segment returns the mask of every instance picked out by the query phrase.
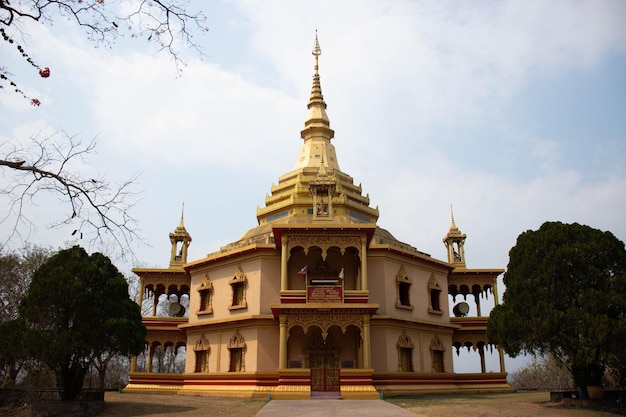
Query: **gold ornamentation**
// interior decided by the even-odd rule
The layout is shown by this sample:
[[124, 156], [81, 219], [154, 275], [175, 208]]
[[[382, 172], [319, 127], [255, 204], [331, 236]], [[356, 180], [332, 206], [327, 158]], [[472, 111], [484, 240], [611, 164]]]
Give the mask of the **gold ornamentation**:
[[340, 327], [341, 331], [345, 334], [349, 326], [356, 326], [361, 332], [363, 328], [363, 319], [362, 314], [345, 312], [332, 312], [326, 313], [310, 312], [305, 312], [287, 313], [287, 328], [288, 332], [293, 326], [301, 326], [306, 332], [311, 326], [316, 326], [320, 328], [322, 332], [322, 337], [326, 340], [330, 327], [335, 326]]

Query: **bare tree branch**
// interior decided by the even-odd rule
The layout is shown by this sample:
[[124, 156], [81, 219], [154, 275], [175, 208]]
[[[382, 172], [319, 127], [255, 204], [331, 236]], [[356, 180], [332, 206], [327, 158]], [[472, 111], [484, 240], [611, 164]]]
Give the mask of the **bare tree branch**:
[[[51, 0], [25, 0], [19, 1], [0, 0], [0, 34], [5, 41], [15, 45], [19, 53], [38, 70], [42, 78], [50, 75], [49, 69], [43, 69], [32, 60], [23, 47], [15, 42], [9, 30], [21, 31], [16, 28], [22, 21], [34, 21], [52, 24], [57, 17], [69, 19], [85, 30], [87, 38], [99, 44], [112, 45], [118, 37], [128, 33], [135, 38], [143, 38], [156, 43], [159, 51], [165, 51], [170, 54], [179, 73], [184, 63], [180, 52], [183, 46], [192, 49], [200, 56], [204, 55], [200, 47], [192, 37], [195, 31], [206, 32], [206, 16], [201, 12], [188, 12], [183, 6], [184, 0]], [[0, 87], [3, 87], [2, 82], [8, 80], [8, 69], [0, 66]], [[23, 94], [19, 88], [13, 83], [19, 93]]]
[[103, 177], [90, 177], [80, 173], [75, 165], [84, 163], [86, 157], [94, 152], [96, 142], [92, 141], [85, 145], [77, 138], [62, 132], [45, 138], [31, 137], [31, 146], [27, 148], [18, 147], [14, 144], [8, 142], [0, 145], [0, 151], [4, 148], [3, 157], [0, 161], [0, 170], [8, 179], [8, 183], [0, 189], [0, 195], [7, 199], [9, 209], [0, 220], [2, 223], [11, 222], [12, 231], [7, 240], [18, 238], [22, 239], [22, 233], [36, 229], [36, 225], [26, 213], [26, 207], [36, 205], [36, 198], [42, 194], [54, 196], [68, 207], [64, 215], [49, 226], [53, 228], [58, 228], [69, 225], [72, 236], [87, 240], [92, 243], [107, 244], [111, 238], [123, 256], [132, 255], [131, 243], [135, 241], [142, 242], [136, 220], [131, 216], [130, 211], [136, 203], [137, 194], [131, 190], [139, 175], [135, 175], [121, 183], [111, 183]]

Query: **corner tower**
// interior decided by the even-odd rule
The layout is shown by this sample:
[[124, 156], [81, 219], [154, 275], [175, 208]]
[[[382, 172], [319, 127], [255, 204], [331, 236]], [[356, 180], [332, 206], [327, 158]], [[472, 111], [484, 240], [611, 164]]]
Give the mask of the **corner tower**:
[[451, 206], [451, 226], [447, 234], [443, 239], [445, 245], [447, 250], [447, 254], [448, 262], [456, 267], [466, 267], [464, 249], [464, 243], [466, 238], [466, 234], [463, 234], [455, 224], [453, 212]]
[[192, 240], [184, 225], [184, 205], [183, 207], [180, 222], [176, 229], [171, 233], [169, 235], [171, 246], [170, 268], [176, 266], [180, 267], [187, 262], [188, 248]]

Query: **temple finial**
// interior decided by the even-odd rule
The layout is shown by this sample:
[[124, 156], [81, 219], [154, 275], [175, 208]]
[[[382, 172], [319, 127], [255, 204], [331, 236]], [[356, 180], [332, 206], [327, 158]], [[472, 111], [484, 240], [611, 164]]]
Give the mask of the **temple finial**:
[[453, 210], [453, 207], [451, 203], [450, 205], [451, 217], [452, 225], [455, 225]]
[[450, 203], [451, 221], [450, 232], [460, 232], [458, 228], [455, 223], [453, 209], [452, 203], [451, 205]]
[[182, 206], [181, 217], [179, 227], [185, 228], [184, 227], [184, 203], [183, 201]]
[[315, 74], [318, 74], [319, 67], [318, 64], [318, 57], [322, 54], [321, 49], [319, 43], [317, 32], [317, 29], [315, 35], [314, 47], [312, 53], [315, 57]]
[[319, 166], [320, 160], [316, 155], [320, 155], [318, 145], [323, 145], [324, 163], [328, 166], [334, 169], [339, 169], [332, 145], [330, 145], [330, 141], [334, 136], [334, 132], [330, 127], [330, 122], [326, 110], [327, 106], [322, 93], [319, 70], [319, 57], [321, 53], [317, 31], [316, 32], [312, 53], [315, 59], [315, 63], [312, 87], [307, 107], [308, 113], [305, 119], [304, 128], [301, 132], [301, 138], [304, 140], [306, 148], [302, 149], [312, 158], [308, 158], [301, 159], [302, 154], [298, 159], [297, 167], [304, 166]]
[[[316, 105], [321, 106], [325, 109], [326, 105], [322, 94], [321, 87], [319, 71], [319, 57], [321, 54], [321, 50], [317, 33], [317, 29], [316, 31], [314, 45], [312, 53], [314, 55], [315, 59], [313, 82], [310, 99], [308, 105], [309, 110], [311, 107]], [[324, 118], [327, 119], [327, 116], [324, 115]]]

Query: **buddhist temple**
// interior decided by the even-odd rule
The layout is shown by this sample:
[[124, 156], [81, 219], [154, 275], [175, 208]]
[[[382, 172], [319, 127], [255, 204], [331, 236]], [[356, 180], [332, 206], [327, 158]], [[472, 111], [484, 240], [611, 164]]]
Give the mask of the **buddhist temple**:
[[[294, 168], [278, 178], [256, 213], [258, 225], [244, 233], [239, 239], [197, 260], [188, 259], [188, 248], [192, 241], [181, 216], [179, 225], [169, 236], [172, 247], [167, 268], [134, 268], [141, 280], [140, 303], [147, 334], [144, 354], [134, 357], [126, 391], [299, 399], [306, 398], [377, 398], [387, 395], [433, 392], [509, 391], [502, 352], [485, 338], [488, 316], [481, 315], [480, 300], [492, 295], [498, 303], [496, 280], [504, 269], [471, 269], [466, 266], [464, 245], [466, 237], [455, 224], [454, 216], [442, 243], [447, 249], [447, 259], [441, 261], [395, 238], [390, 232], [378, 226], [379, 211], [351, 176], [341, 170], [321, 85], [319, 64], [321, 49], [316, 35], [313, 52], [314, 62], [313, 82]], [[481, 373], [454, 373], [454, 363], [460, 350], [471, 350], [480, 364]], [[485, 352], [493, 352], [499, 359], [499, 372], [486, 372]]]

